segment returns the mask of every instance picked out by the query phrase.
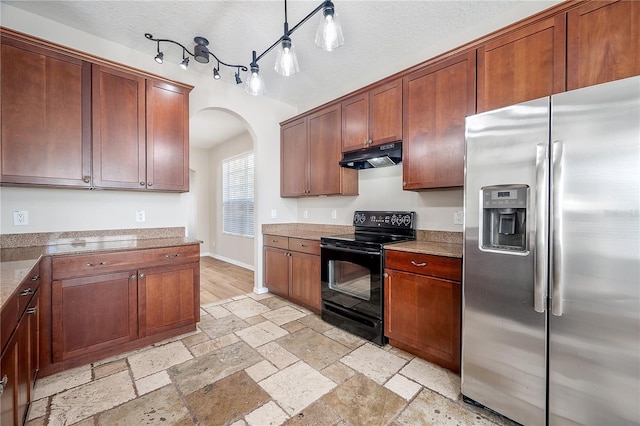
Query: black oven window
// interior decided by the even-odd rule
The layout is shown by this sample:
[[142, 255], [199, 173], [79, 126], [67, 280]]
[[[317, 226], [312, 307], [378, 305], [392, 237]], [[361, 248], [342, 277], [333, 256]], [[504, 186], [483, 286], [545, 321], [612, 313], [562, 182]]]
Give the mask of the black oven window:
[[371, 297], [371, 271], [367, 268], [351, 262], [336, 260], [329, 260], [328, 266], [329, 270], [329, 288], [333, 290], [347, 294], [368, 301]]

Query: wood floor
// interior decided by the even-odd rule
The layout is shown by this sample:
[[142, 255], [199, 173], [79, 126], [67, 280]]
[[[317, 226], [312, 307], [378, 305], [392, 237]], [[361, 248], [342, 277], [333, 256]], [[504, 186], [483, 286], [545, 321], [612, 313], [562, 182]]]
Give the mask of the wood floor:
[[200, 257], [200, 303], [202, 305], [252, 292], [254, 285], [254, 275], [253, 271], [207, 256]]

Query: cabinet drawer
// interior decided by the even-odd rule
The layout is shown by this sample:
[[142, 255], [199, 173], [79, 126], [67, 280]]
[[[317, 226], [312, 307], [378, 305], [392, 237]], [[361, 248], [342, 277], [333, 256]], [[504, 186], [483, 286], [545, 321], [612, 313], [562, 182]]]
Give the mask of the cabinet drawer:
[[24, 279], [3, 305], [0, 315], [0, 351], [2, 350], [14, 331], [21, 317], [36, 293], [40, 285], [39, 261], [30, 271]]
[[54, 280], [65, 278], [88, 276], [105, 273], [137, 269], [143, 267], [180, 263], [187, 261], [199, 261], [199, 245], [187, 245], [153, 249], [104, 253], [87, 255], [56, 257], [52, 259], [52, 275]]
[[289, 238], [287, 237], [280, 236], [268, 234], [265, 234], [263, 240], [263, 245], [266, 246], [284, 249], [287, 250], [289, 247]]
[[461, 259], [407, 252], [389, 250], [385, 252], [385, 267], [387, 268], [447, 279], [457, 281], [461, 281]]
[[289, 250], [311, 254], [316, 255], [320, 255], [320, 242], [317, 240], [312, 240], [297, 238], [289, 238]]

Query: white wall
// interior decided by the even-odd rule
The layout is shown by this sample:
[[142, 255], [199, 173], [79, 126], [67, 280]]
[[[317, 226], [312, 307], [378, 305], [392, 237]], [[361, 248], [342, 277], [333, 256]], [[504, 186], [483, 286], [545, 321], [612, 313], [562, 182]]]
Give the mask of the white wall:
[[[209, 150], [210, 180], [210, 198], [211, 256], [250, 269], [254, 269], [254, 251], [255, 238], [235, 236], [223, 233], [222, 190], [222, 161], [231, 157], [248, 152], [253, 150], [253, 142], [250, 133], [246, 132], [234, 138]], [[260, 233], [260, 229], [256, 228], [256, 233]]]
[[[359, 185], [359, 195], [346, 197], [342, 196], [303, 198], [299, 200], [297, 221], [308, 223], [326, 223], [342, 225], [351, 225], [354, 210], [403, 210], [416, 212], [418, 229], [462, 232], [462, 225], [454, 225], [453, 220], [454, 211], [463, 209], [463, 192], [461, 188], [456, 189], [435, 190], [420, 192], [402, 190], [402, 163], [400, 165], [362, 170], [358, 171]], [[337, 215], [336, 219], [332, 219], [332, 210], [336, 210]], [[305, 218], [305, 210], [308, 218]]]
[[[210, 208], [209, 204], [210, 194], [210, 188], [208, 151], [200, 148], [190, 147], [190, 167], [192, 180], [190, 180], [190, 192], [193, 198], [193, 204], [195, 207], [195, 231], [194, 236], [202, 241], [200, 250], [202, 255], [210, 255]], [[186, 230], [191, 235], [190, 228]]]

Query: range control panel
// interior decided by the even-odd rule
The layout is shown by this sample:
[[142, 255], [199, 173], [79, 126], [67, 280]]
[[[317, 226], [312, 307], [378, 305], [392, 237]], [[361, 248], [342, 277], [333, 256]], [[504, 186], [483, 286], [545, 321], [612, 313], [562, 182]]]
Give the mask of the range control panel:
[[415, 212], [395, 211], [356, 211], [354, 214], [353, 225], [357, 227], [370, 227], [375, 228], [380, 227], [402, 229], [415, 229]]

